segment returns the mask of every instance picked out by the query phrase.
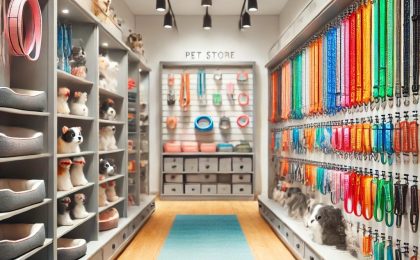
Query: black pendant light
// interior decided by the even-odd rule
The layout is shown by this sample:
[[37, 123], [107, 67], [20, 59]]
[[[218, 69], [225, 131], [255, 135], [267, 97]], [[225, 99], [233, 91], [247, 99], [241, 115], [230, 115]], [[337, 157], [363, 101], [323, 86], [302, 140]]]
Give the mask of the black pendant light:
[[248, 12], [244, 12], [241, 19], [241, 24], [242, 28], [247, 28], [251, 27], [251, 18], [249, 13]]
[[156, 0], [156, 10], [160, 12], [164, 12], [166, 9], [166, 0]]
[[208, 7], [206, 7], [206, 14], [204, 15], [203, 22], [203, 28], [206, 30], [210, 30], [212, 27], [212, 19], [208, 12]]
[[164, 18], [164, 28], [171, 29], [173, 25], [173, 21], [172, 16], [169, 10], [165, 15]]
[[253, 12], [259, 11], [258, 10], [258, 5], [257, 0], [248, 0], [248, 11]]
[[202, 6], [204, 7], [208, 7], [212, 6], [212, 0], [202, 0], [201, 3]]

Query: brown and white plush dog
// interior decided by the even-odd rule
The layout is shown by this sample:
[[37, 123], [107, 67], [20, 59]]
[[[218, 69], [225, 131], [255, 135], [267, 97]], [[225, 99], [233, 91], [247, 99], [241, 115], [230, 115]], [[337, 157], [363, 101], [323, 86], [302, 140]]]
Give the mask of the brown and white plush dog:
[[105, 126], [100, 129], [99, 136], [99, 150], [104, 151], [109, 151], [118, 149], [117, 145], [116, 144], [116, 140], [115, 136], [116, 128], [115, 126]]
[[101, 21], [105, 21], [108, 17], [110, 14], [110, 12], [111, 0], [93, 0], [93, 4], [92, 5], [95, 16], [99, 18]]
[[88, 182], [84, 174], [83, 169], [84, 166], [86, 162], [85, 161], [84, 157], [76, 157], [74, 158], [73, 159], [73, 163], [71, 169], [70, 168], [71, 181], [74, 187], [75, 186], [83, 186], [88, 184]]
[[101, 119], [110, 120], [115, 120], [116, 116], [116, 111], [114, 107], [115, 104], [113, 100], [109, 98], [108, 98], [101, 104], [100, 111], [100, 115]]
[[106, 190], [107, 200], [110, 202], [114, 202], [118, 200], [119, 198], [119, 197], [116, 193], [115, 186], [116, 188], [116, 182], [114, 181], [108, 181]]
[[58, 165], [57, 174], [58, 175], [57, 180], [57, 190], [60, 191], [68, 191], [74, 188], [71, 181], [70, 172], [70, 166], [72, 165], [72, 161], [70, 159], [66, 158], [67, 159], [62, 159], [58, 161]]
[[71, 199], [69, 197], [65, 197], [58, 201], [57, 210], [58, 211], [57, 218], [57, 222], [58, 226], [69, 226], [73, 225], [73, 221], [70, 216], [70, 212], [69, 208], [70, 208]]
[[73, 153], [77, 153], [81, 152], [79, 144], [83, 143], [83, 137], [81, 133], [81, 127], [72, 127], [70, 128], [66, 126], [62, 126], [62, 132], [61, 136], [58, 137], [58, 143], [57, 152], [60, 154]]
[[57, 105], [57, 113], [62, 114], [68, 114], [70, 113], [70, 109], [68, 104], [67, 102], [69, 98], [70, 94], [70, 90], [68, 88], [64, 87], [60, 87], [58, 90]]
[[71, 114], [81, 116], [88, 116], [88, 108], [86, 104], [88, 96], [89, 95], [85, 92], [80, 92], [78, 91], [74, 93], [74, 96], [70, 104], [70, 110]]
[[144, 55], [144, 51], [142, 37], [140, 33], [130, 33], [130, 34], [127, 38], [127, 44], [132, 50], [134, 52], [138, 54], [143, 56]]
[[83, 219], [89, 216], [89, 213], [87, 212], [84, 204], [86, 200], [86, 196], [82, 193], [78, 193], [74, 195], [74, 206], [72, 210], [72, 214], [75, 219]]

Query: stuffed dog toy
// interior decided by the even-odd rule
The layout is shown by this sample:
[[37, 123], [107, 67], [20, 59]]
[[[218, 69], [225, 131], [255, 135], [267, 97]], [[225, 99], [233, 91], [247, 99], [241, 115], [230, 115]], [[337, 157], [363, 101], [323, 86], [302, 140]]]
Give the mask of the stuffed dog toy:
[[69, 226], [73, 225], [73, 221], [70, 216], [70, 213], [69, 206], [71, 202], [71, 199], [68, 197], [64, 197], [58, 201], [57, 210], [57, 222], [58, 226]]
[[70, 172], [70, 166], [72, 165], [72, 161], [70, 159], [66, 158], [67, 159], [63, 159], [59, 160], [58, 165], [57, 173], [58, 177], [57, 178], [57, 190], [60, 191], [68, 191], [74, 188], [71, 181]]
[[83, 48], [81, 47], [73, 47], [72, 49], [72, 53], [70, 57], [70, 61], [69, 62], [71, 66], [71, 74], [82, 78], [86, 78], [87, 76], [86, 58], [86, 54]]
[[100, 19], [101, 21], [105, 21], [109, 16], [110, 14], [111, 0], [93, 0], [92, 8], [93, 8], [94, 15]]
[[101, 176], [107, 177], [115, 174], [116, 169], [114, 166], [113, 162], [109, 159], [102, 159], [101, 157], [99, 164], [99, 172]]
[[101, 119], [110, 120], [115, 120], [116, 118], [116, 111], [114, 107], [115, 104], [113, 100], [109, 98], [108, 97], [102, 104], [100, 108], [100, 115]]
[[57, 105], [57, 113], [62, 114], [68, 114], [70, 113], [70, 109], [68, 104], [67, 102], [69, 98], [70, 94], [70, 90], [68, 88], [64, 87], [60, 87], [58, 90]]
[[104, 56], [100, 55], [98, 59], [99, 65], [99, 87], [102, 88], [106, 89], [115, 93], [118, 85], [118, 79], [119, 67], [118, 63], [110, 60], [108, 56]]
[[106, 192], [107, 184], [105, 183], [103, 183], [99, 185], [99, 189], [98, 193], [99, 199], [99, 207], [103, 207], [109, 205], [109, 200], [108, 202]]
[[119, 197], [116, 193], [115, 186], [116, 188], [116, 182], [114, 181], [108, 181], [106, 191], [107, 201], [112, 202], [118, 201]]
[[118, 149], [117, 145], [116, 144], [116, 140], [115, 136], [116, 128], [115, 126], [105, 126], [100, 129], [99, 136], [99, 150], [104, 151], [109, 151]]
[[71, 169], [70, 168], [71, 181], [73, 185], [74, 186], [83, 186], [88, 184], [88, 182], [84, 175], [83, 168], [86, 162], [85, 161], [84, 157], [77, 157], [73, 158], [73, 163]]
[[130, 33], [130, 34], [127, 38], [127, 44], [131, 49], [134, 52], [138, 54], [143, 56], [144, 55], [144, 51], [142, 38], [141, 34], [137, 33]]
[[57, 151], [59, 154], [72, 153], [77, 153], [81, 152], [79, 144], [83, 143], [83, 137], [81, 133], [81, 127], [74, 127], [68, 128], [67, 126], [63, 126], [62, 129], [62, 133], [60, 137], [58, 137], [58, 144]]
[[70, 104], [70, 110], [71, 114], [81, 116], [88, 116], [88, 108], [86, 104], [88, 96], [89, 95], [85, 92], [80, 92], [78, 91], [74, 93], [74, 96]]
[[89, 216], [89, 213], [87, 212], [84, 204], [86, 200], [86, 196], [82, 193], [78, 193], [74, 195], [74, 206], [72, 210], [72, 214], [75, 219], [83, 219]]

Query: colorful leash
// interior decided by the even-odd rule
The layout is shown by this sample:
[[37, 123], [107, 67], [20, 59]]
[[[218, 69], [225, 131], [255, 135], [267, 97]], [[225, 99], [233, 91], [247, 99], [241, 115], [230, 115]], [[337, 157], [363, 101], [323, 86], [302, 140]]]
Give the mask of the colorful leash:
[[418, 163], [418, 151], [419, 153], [418, 142], [419, 139], [418, 136], [419, 129], [418, 124], [418, 116], [417, 111], [413, 111], [413, 122], [412, 120], [409, 124], [410, 133], [409, 131], [410, 141], [410, 152], [412, 153], [413, 157], [413, 163], [416, 164]]
[[396, 216], [396, 227], [400, 229], [402, 222], [402, 217], [407, 213], [406, 210], [406, 202], [408, 190], [408, 174], [405, 179], [405, 183], [401, 183], [400, 177], [398, 173], [397, 172], [396, 179], [396, 184], [395, 182], [394, 187], [395, 192], [394, 194], [395, 198], [394, 199], [395, 203], [394, 212]]
[[395, 29], [396, 27], [395, 34], [395, 44], [396, 48], [395, 59], [396, 64], [395, 67], [396, 68], [395, 75], [395, 88], [396, 106], [399, 107], [401, 106], [401, 0], [395, 0], [395, 20], [396, 24]]
[[395, 34], [394, 29], [394, 17], [395, 13], [394, 8], [395, 5], [394, 0], [386, 0], [386, 18], [387, 22], [386, 35], [386, 75], [386, 96], [388, 100], [389, 107], [392, 108], [393, 106], [393, 101], [394, 89], [393, 91], [394, 83], [394, 43]]
[[415, 233], [416, 233], [418, 229], [419, 217], [418, 191], [417, 180], [417, 176], [413, 176], [413, 183], [414, 183], [410, 188], [411, 207], [410, 208], [410, 218], [411, 230]]
[[401, 150], [402, 152], [401, 143], [401, 134], [400, 121], [401, 123], [400, 117], [400, 113], [398, 112], [396, 112], [396, 117], [395, 115], [396, 121], [396, 122], [394, 126], [394, 134], [393, 139], [394, 147], [394, 151], [396, 159], [396, 162], [399, 163], [401, 162]]
[[420, 4], [418, 0], [413, 0], [413, 14], [412, 18], [413, 28], [413, 50], [412, 54], [413, 64], [413, 83], [412, 87], [413, 99], [413, 103], [417, 105], [419, 102], [419, 90], [420, 64], [419, 66], [420, 60]]
[[404, 100], [404, 105], [407, 106], [409, 105], [410, 87], [409, 89], [410, 79], [410, 43], [411, 34], [410, 21], [410, 15], [411, 11], [410, 0], [404, 0], [404, 5], [403, 24], [404, 28], [403, 39], [404, 44], [403, 45], [403, 74], [404, 72], [403, 80], [402, 93]]
[[[363, 13], [363, 22], [362, 26], [363, 36], [363, 78], [363, 93], [362, 97], [363, 103], [366, 107], [371, 102], [371, 98], [372, 92], [371, 94], [372, 79], [371, 72], [372, 66], [371, 61], [372, 63], [372, 54], [371, 50], [372, 44], [372, 6], [371, 1], [367, 1], [363, 7], [362, 11]], [[401, 0], [396, 0], [399, 1]]]

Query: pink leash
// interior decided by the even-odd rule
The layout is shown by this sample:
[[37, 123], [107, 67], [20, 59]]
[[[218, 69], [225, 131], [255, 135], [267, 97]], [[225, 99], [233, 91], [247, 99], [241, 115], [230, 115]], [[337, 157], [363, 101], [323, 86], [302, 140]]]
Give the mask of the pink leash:
[[[36, 61], [39, 57], [41, 49], [42, 33], [42, 15], [38, 0], [11, 0], [8, 9], [7, 14], [5, 17], [5, 32], [11, 54], [15, 56], [22, 56], [31, 61]], [[31, 13], [31, 17], [24, 17], [23, 14], [27, 3]], [[33, 56], [30, 55], [35, 50]]]

